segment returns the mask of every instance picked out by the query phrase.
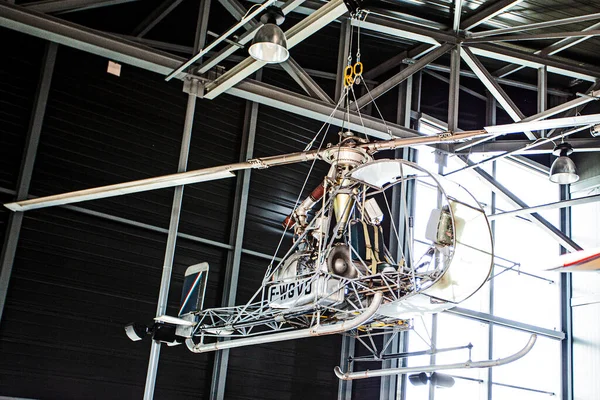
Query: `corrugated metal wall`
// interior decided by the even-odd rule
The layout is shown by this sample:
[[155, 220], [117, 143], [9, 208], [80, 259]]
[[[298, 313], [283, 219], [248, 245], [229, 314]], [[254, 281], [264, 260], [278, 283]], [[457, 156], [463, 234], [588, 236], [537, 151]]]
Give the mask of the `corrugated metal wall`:
[[[61, 208], [28, 212], [25, 216], [0, 332], [0, 395], [39, 398], [138, 398], [142, 397], [150, 342], [130, 342], [123, 333], [123, 325], [131, 321], [150, 322], [155, 312], [166, 239], [165, 234]], [[123, 65], [121, 78], [105, 73], [107, 60], [60, 46], [30, 192], [39, 196], [176, 172], [186, 101], [180, 83], [165, 84], [160, 76]], [[333, 367], [339, 363], [340, 337], [336, 336], [231, 351], [226, 399], [336, 398], [337, 388]], [[25, 36], [3, 31], [2, 52], [12, 61], [3, 65], [0, 91], [2, 135], [0, 187], [14, 190], [40, 66], [44, 43]], [[310, 164], [252, 172], [244, 248], [273, 254], [281, 231], [281, 222], [291, 210]], [[246, 102], [225, 95], [214, 101], [198, 100], [189, 165], [192, 170], [238, 160]], [[227, 244], [230, 235], [235, 179], [193, 185], [185, 188], [180, 232]], [[214, 355], [193, 355], [182, 347], [162, 349], [155, 398], [207, 398]], [[320, 127], [320, 123], [260, 106], [255, 157], [301, 150]], [[170, 293], [169, 312], [175, 315], [185, 267], [206, 260], [211, 264], [206, 306], [217, 306], [221, 300], [227, 250], [179, 238]], [[173, 189], [79, 204], [87, 209], [167, 229]], [[244, 255], [242, 261], [238, 300], [245, 301], [258, 288], [268, 260]], [[328, 166], [318, 164], [305, 189], [305, 195], [319, 183]], [[5, 224], [8, 213], [0, 209], [0, 223]], [[3, 203], [11, 197], [2, 195]]]

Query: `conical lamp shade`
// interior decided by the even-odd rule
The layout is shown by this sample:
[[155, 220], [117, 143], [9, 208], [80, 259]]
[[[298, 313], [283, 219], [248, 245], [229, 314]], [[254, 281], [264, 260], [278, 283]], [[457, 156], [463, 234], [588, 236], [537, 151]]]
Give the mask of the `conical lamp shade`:
[[579, 180], [579, 176], [578, 176], [574, 162], [567, 156], [559, 156], [554, 162], [551, 167], [550, 171], [549, 176], [550, 181], [560, 184], [570, 184], [575, 182]]
[[261, 27], [255, 36], [249, 50], [250, 55], [255, 59], [267, 63], [280, 63], [287, 60], [289, 56], [289, 53], [287, 49], [287, 44], [284, 32], [276, 24], [268, 23]]

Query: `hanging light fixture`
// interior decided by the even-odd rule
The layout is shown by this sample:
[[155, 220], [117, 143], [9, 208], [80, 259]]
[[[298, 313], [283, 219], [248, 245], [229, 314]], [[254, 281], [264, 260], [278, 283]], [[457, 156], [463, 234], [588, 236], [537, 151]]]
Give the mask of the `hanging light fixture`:
[[553, 163], [550, 169], [549, 177], [550, 181], [560, 184], [570, 184], [579, 180], [579, 176], [577, 173], [575, 163], [568, 156], [573, 152], [573, 148], [569, 143], [564, 142], [555, 146], [553, 153], [559, 157], [553, 162]]
[[279, 26], [285, 19], [283, 12], [278, 7], [270, 6], [261, 17], [261, 21], [265, 24], [258, 30], [249, 49], [249, 53], [255, 59], [267, 63], [280, 63], [286, 61], [289, 56], [285, 34]]

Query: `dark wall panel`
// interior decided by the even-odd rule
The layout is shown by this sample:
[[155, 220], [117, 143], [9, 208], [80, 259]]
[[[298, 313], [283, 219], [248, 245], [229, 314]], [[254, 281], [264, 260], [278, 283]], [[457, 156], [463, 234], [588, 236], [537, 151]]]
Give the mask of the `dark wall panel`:
[[[337, 395], [338, 381], [332, 370], [340, 362], [341, 335], [323, 337], [281, 342], [257, 346], [252, 346], [231, 350], [226, 387], [225, 399], [288, 399], [292, 400], [309, 399], [335, 399]], [[258, 289], [269, 261], [250, 256], [243, 256], [240, 273], [237, 304], [245, 304]]]
[[[24, 397], [45, 398], [138, 398], [142, 396], [149, 351], [149, 341], [132, 343], [124, 334], [123, 326], [130, 321], [150, 322], [154, 315], [162, 270], [166, 235], [150, 232], [60, 209], [29, 213], [25, 219], [7, 299], [7, 306], [0, 330], [0, 376], [0, 394]], [[157, 398], [195, 398], [207, 389], [202, 376], [211, 369], [211, 359], [196, 357], [182, 348], [165, 348], [162, 355], [157, 388]], [[192, 243], [180, 242], [175, 262], [170, 296], [169, 313], [176, 314], [185, 267], [204, 259], [215, 265], [223, 263], [223, 252]], [[217, 283], [210, 281], [209, 295], [215, 297]], [[38, 381], [38, 385], [31, 385], [32, 380]]]
[[29, 124], [36, 90], [40, 73], [41, 62], [45, 44], [43, 41], [2, 28], [0, 28], [0, 53], [2, 57], [0, 64], [0, 187], [15, 189], [25, 139]]

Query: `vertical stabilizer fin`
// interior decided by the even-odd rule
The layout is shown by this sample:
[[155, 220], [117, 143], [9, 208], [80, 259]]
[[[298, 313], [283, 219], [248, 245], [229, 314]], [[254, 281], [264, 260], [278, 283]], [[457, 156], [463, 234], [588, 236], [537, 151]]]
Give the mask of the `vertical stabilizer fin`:
[[209, 267], [208, 263], [204, 262], [199, 264], [193, 265], [187, 268], [185, 275], [180, 304], [180, 307], [178, 315], [181, 316], [202, 309], [207, 282]]

